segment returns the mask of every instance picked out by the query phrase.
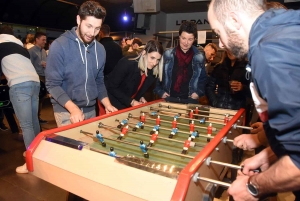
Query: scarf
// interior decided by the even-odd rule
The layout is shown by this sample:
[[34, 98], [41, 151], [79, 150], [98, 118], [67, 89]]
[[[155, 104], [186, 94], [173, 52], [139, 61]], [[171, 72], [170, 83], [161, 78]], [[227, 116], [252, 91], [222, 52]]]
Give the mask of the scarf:
[[176, 56], [178, 60], [178, 66], [177, 77], [176, 81], [174, 85], [174, 91], [179, 92], [180, 92], [180, 88], [182, 84], [183, 83], [187, 81], [188, 77], [188, 66], [192, 59], [194, 55], [192, 48], [190, 48], [185, 54], [181, 49], [179, 44], [176, 48]]

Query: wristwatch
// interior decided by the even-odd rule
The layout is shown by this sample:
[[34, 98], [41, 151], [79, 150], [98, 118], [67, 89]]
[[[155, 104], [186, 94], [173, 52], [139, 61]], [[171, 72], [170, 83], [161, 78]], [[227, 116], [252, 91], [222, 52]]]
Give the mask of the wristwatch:
[[252, 183], [251, 180], [252, 176], [250, 176], [246, 185], [248, 191], [252, 196], [257, 197], [259, 194], [258, 186]]

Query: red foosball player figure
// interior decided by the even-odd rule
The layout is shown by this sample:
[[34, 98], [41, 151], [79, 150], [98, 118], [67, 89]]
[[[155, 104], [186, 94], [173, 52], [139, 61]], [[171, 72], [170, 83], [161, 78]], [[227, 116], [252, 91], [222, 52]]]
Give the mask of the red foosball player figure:
[[145, 123], [145, 113], [143, 112], [140, 117], [141, 122]]
[[124, 136], [125, 135], [127, 134], [128, 130], [128, 125], [124, 126], [126, 127], [123, 127], [119, 136], [117, 139], [121, 140]]
[[229, 115], [227, 114], [225, 114], [224, 121], [225, 126], [229, 121]]
[[190, 147], [191, 141], [191, 137], [189, 137], [188, 140], [187, 139], [184, 143], [184, 146], [182, 152], [182, 154], [187, 154], [187, 152]]
[[174, 120], [172, 122], [172, 128], [177, 128], [177, 121], [175, 117]]
[[195, 124], [194, 126], [194, 121], [193, 119], [190, 123], [190, 133], [193, 133], [194, 131]]
[[[199, 108], [197, 107], [195, 107], [195, 114], [198, 115], [199, 113]], [[198, 119], [200, 117], [196, 116], [195, 115], [195, 119]]]
[[194, 115], [194, 113], [192, 109], [189, 114], [189, 118], [191, 118], [192, 119]]
[[[212, 133], [212, 124], [211, 122], [207, 128], [207, 135], [210, 137]], [[210, 138], [207, 138], [207, 142], [210, 142]]]
[[155, 143], [158, 137], [158, 131], [155, 131], [154, 135], [153, 133], [150, 139], [150, 141], [148, 145], [148, 147], [152, 147], [152, 146], [154, 143], [154, 141]]
[[160, 116], [158, 115], [156, 119], [156, 125], [160, 125]]

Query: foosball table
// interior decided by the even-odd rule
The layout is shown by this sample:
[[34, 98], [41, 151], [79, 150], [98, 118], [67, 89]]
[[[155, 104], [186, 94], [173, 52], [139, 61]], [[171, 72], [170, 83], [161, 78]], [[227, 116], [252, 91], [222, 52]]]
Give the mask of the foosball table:
[[232, 164], [233, 138], [240, 134], [243, 127], [245, 113], [244, 108], [236, 111], [191, 104], [177, 104], [158, 100], [98, 117], [74, 124], [41, 132], [33, 141], [26, 153], [26, 161], [28, 170], [34, 175], [57, 186], [88, 200], [103, 200], [108, 201], [113, 200], [134, 201], [149, 200], [153, 201], [206, 200], [213, 200], [216, 187], [230, 185], [221, 181], [229, 168], [239, 169], [240, 167]]

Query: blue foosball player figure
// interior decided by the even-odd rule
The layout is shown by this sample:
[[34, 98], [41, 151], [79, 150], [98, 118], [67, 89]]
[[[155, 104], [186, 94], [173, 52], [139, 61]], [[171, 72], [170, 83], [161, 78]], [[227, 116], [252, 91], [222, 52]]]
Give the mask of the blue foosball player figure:
[[115, 157], [116, 159], [117, 156], [115, 152], [114, 153], [114, 149], [115, 148], [111, 147], [110, 148], [109, 156]]
[[169, 136], [169, 138], [173, 138], [174, 134], [175, 136], [178, 131], [178, 128], [176, 127], [177, 128], [172, 128], [171, 132]]
[[145, 159], [146, 158], [149, 158], [149, 154], [147, 152], [148, 148], [147, 147], [143, 142], [141, 139], [140, 144], [140, 148], [144, 154]]
[[174, 116], [174, 117], [176, 120], [181, 116], [177, 114], [177, 115]]
[[142, 122], [138, 122], [135, 127], [136, 128], [134, 128], [131, 130], [135, 131], [140, 128], [142, 129], [145, 127], [143, 125], [145, 124]]
[[155, 125], [152, 130], [151, 132], [150, 130], [150, 133], [151, 135], [155, 133], [155, 131], [159, 131], [160, 125]]
[[103, 147], [106, 147], [106, 143], [104, 141], [103, 135], [100, 133], [99, 133], [98, 129], [96, 132], [96, 136], [97, 138], [101, 143]]
[[205, 124], [206, 119], [204, 118], [203, 118], [199, 120], [200, 125], [201, 124]]
[[140, 117], [140, 121], [143, 122], [145, 122], [145, 119], [146, 117], [144, 112], [142, 112]]
[[156, 116], [158, 114], [156, 113], [158, 112], [154, 111], [149, 114], [152, 116]]
[[128, 123], [129, 119], [127, 117], [126, 119], [122, 120], [118, 126], [116, 127], [119, 128], [120, 128]]
[[198, 131], [195, 131], [191, 133], [191, 141], [194, 141], [195, 137], [198, 137], [199, 135]]

